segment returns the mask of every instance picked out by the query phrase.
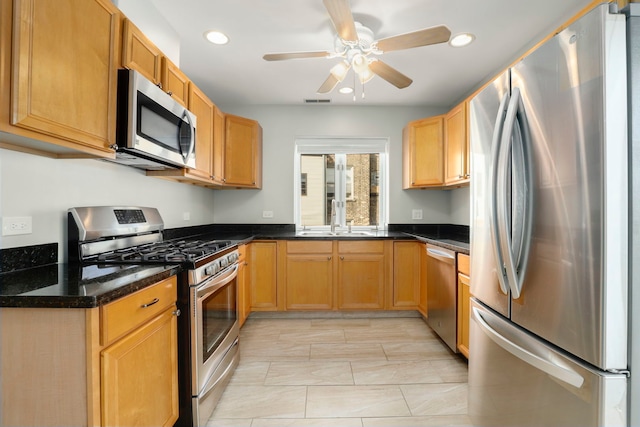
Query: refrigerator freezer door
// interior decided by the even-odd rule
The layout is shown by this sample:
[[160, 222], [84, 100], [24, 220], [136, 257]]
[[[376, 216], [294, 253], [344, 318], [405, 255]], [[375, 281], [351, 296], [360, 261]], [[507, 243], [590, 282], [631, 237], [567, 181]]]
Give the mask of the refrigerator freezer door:
[[496, 218], [492, 213], [493, 192], [494, 186], [493, 179], [495, 171], [493, 165], [499, 138], [509, 96], [509, 74], [507, 70], [470, 101], [470, 123], [471, 177], [472, 206], [471, 249], [471, 271], [473, 271], [473, 279], [471, 283], [471, 293], [502, 314], [507, 316], [509, 307], [508, 286], [505, 281], [502, 288], [499, 279], [499, 262], [497, 243], [497, 237], [492, 237], [494, 231], [491, 223]]
[[533, 192], [532, 229], [529, 257], [520, 297], [511, 303], [511, 321], [601, 369], [626, 369], [626, 324], [627, 320], [626, 269], [627, 186], [626, 163], [624, 16], [608, 14], [605, 4], [595, 9], [547, 42], [511, 69], [511, 84], [521, 92], [532, 145]]
[[563, 354], [475, 301], [472, 301], [471, 320], [471, 342], [472, 356], [469, 360], [469, 412], [473, 425], [496, 426], [627, 426], [627, 376], [620, 374], [612, 374], [596, 370]]

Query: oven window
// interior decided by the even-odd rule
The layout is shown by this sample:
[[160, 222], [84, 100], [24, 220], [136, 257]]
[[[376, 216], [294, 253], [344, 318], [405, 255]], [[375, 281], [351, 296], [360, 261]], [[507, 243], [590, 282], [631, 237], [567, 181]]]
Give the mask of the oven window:
[[229, 332], [236, 321], [237, 317], [236, 310], [236, 279], [233, 279], [229, 284], [205, 299], [202, 303], [203, 341], [203, 361], [206, 361], [213, 353]]

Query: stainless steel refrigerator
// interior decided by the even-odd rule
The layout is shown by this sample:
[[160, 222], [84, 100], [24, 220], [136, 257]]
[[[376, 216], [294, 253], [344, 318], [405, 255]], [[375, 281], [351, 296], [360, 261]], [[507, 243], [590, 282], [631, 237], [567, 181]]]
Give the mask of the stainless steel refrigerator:
[[469, 414], [474, 425], [519, 426], [626, 426], [629, 422], [629, 249], [628, 174], [626, 17], [601, 4], [543, 44], [483, 89], [470, 103], [470, 133], [472, 162], [471, 291], [472, 296], [469, 371]]

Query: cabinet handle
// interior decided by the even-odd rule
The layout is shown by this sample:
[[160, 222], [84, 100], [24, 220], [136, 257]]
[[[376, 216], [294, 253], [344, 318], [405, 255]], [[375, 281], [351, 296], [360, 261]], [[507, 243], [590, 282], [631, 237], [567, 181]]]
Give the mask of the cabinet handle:
[[180, 316], [181, 312], [180, 308], [175, 310], [171, 313], [175, 316]]
[[326, 258], [328, 259], [327, 260], [329, 261], [333, 258], [330, 256]]
[[159, 298], [155, 297], [151, 302], [141, 305], [141, 308], [146, 308], [155, 304], [159, 302], [160, 301]]
[[458, 178], [460, 179], [464, 179], [465, 177], [465, 175], [459, 175]]
[[117, 151], [118, 147], [118, 145], [116, 144], [113, 144], [109, 145], [109, 148], [115, 151]]
[[162, 89], [162, 83], [160, 82], [156, 84], [157, 87], [161, 89]]
[[340, 260], [344, 260], [344, 256], [340, 256]]
[[243, 263], [245, 264], [243, 265], [248, 266], [248, 263], [246, 262]]
[[165, 92], [170, 96], [174, 95], [173, 94], [172, 91], [167, 91], [169, 92]]

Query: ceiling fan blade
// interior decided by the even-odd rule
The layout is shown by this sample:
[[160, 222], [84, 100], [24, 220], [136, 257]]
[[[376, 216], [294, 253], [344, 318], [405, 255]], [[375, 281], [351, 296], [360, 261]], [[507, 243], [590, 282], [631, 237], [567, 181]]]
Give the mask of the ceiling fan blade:
[[388, 82], [400, 89], [407, 87], [412, 84], [412, 79], [411, 79], [385, 63], [379, 60], [374, 60], [369, 64], [369, 68], [377, 75]]
[[270, 61], [274, 61], [294, 59], [317, 58], [322, 58], [327, 57], [331, 55], [331, 53], [327, 51], [316, 51], [312, 52], [297, 52], [281, 53], [277, 53], [265, 54], [263, 57], [264, 60]]
[[329, 14], [338, 35], [342, 40], [356, 42], [358, 41], [358, 36], [356, 30], [354, 21], [349, 3], [349, 0], [322, 0]]
[[446, 26], [442, 25], [413, 32], [386, 38], [377, 41], [377, 48], [384, 52], [399, 50], [423, 46], [447, 42], [449, 40], [451, 33], [449, 29]]
[[329, 74], [329, 76], [317, 91], [317, 93], [328, 93], [332, 91], [339, 82], [338, 78], [336, 78], [333, 74]]

